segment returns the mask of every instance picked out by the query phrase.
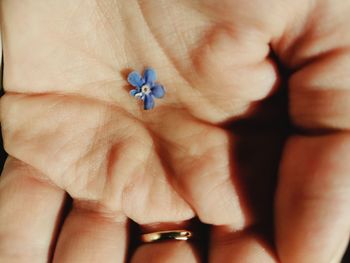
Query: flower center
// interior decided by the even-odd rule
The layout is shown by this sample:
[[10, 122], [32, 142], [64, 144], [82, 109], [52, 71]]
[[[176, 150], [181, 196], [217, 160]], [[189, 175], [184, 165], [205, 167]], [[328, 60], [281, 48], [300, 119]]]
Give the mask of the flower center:
[[146, 84], [147, 85], [143, 85], [141, 88], [142, 93], [146, 94], [147, 95], [151, 92], [151, 88]]

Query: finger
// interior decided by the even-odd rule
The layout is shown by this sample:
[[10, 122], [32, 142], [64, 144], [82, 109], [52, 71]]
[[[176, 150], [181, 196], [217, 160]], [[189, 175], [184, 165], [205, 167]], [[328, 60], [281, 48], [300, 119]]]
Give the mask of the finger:
[[323, 57], [296, 73], [292, 78], [290, 82], [290, 110], [292, 119], [295, 125], [304, 130], [312, 131], [329, 130], [350, 130], [350, 102], [350, 90], [349, 88], [350, 78], [349, 74], [343, 74], [350, 71], [349, 51], [335, 50], [337, 51], [331, 51]]
[[344, 253], [349, 236], [350, 222], [350, 176], [350, 134], [338, 134], [311, 138], [301, 136], [290, 139], [285, 150], [278, 189], [276, 207], [277, 243], [281, 259], [285, 262], [331, 262]]
[[[296, 71], [291, 77], [289, 88], [289, 108], [291, 120], [294, 126], [309, 136], [296, 136], [288, 141], [283, 157], [276, 200], [276, 223], [277, 245], [281, 259], [285, 262], [332, 262], [337, 260], [344, 251], [349, 236], [350, 224], [350, 165], [350, 117], [350, 78], [348, 73], [350, 69], [349, 52], [350, 41], [348, 25], [350, 21], [349, 13], [350, 9], [349, 3], [345, 1], [326, 1], [312, 7], [309, 11], [307, 19], [297, 34], [291, 33], [298, 23], [290, 23], [291, 27], [278, 44], [274, 43], [274, 48], [284, 62]], [[324, 136], [319, 136], [323, 133], [330, 135]]]
[[[163, 241], [151, 243], [145, 243], [138, 247], [135, 252], [132, 258], [131, 262], [134, 263], [154, 262], [155, 263], [160, 262], [169, 263], [180, 263], [184, 262], [193, 263], [197, 263], [201, 262], [200, 258], [200, 254], [196, 246], [192, 242], [188, 241], [183, 241], [172, 240], [168, 241]], [[149, 233], [161, 231], [184, 229], [188, 230], [191, 228], [188, 221], [184, 221], [182, 222], [164, 223], [144, 225], [141, 226], [141, 233]]]
[[55, 244], [57, 227], [60, 221], [60, 214], [65, 198], [65, 192], [59, 189], [43, 179], [42, 175], [27, 165], [19, 161], [9, 157], [3, 171], [0, 182], [0, 262], [49, 262], [52, 250]]
[[78, 201], [74, 201], [72, 209], [65, 221], [61, 232], [59, 236], [58, 243], [54, 255], [53, 263], [80, 262], [101, 262], [106, 263], [110, 262], [117, 263], [125, 262], [127, 250], [127, 221], [125, 217], [115, 213], [103, 211], [91, 203]]
[[224, 227], [213, 227], [212, 232], [209, 260], [210, 263], [232, 262], [251, 263], [256, 262], [273, 263], [277, 263], [278, 261], [272, 247], [267, 240], [267, 237], [255, 229], [250, 229], [242, 231], [236, 232], [231, 229]]
[[159, 263], [180, 263], [184, 262], [189, 263], [197, 263], [201, 262], [198, 257], [191, 244], [185, 241], [168, 241], [168, 242], [149, 244], [143, 245], [137, 249], [132, 259], [131, 263], [142, 263], [146, 262]]

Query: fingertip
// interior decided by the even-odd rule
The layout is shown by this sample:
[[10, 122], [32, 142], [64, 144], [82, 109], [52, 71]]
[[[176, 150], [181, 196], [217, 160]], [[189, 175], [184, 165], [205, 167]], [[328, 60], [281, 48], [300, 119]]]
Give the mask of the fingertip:
[[350, 160], [349, 149], [350, 144], [349, 135], [337, 134], [333, 135], [309, 137], [302, 136], [291, 138], [286, 146], [282, 162], [279, 182], [276, 199], [276, 241], [278, 252], [282, 262], [293, 263], [329, 263], [345, 251], [344, 239], [348, 240], [350, 226], [349, 199], [350, 181], [349, 177], [350, 169], [348, 164]]

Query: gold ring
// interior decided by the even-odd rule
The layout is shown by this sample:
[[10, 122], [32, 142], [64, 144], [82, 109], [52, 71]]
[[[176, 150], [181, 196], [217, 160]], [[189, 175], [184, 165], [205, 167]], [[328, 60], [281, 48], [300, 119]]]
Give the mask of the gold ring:
[[183, 230], [172, 230], [170, 231], [163, 231], [155, 232], [144, 234], [141, 236], [141, 240], [146, 243], [150, 243], [159, 241], [172, 240], [180, 240], [184, 241], [188, 240], [193, 237], [193, 235], [191, 231]]

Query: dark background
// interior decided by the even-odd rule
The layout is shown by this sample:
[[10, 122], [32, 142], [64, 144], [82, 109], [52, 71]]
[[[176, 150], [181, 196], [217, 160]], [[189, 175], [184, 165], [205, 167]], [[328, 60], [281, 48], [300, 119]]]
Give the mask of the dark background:
[[[3, 144], [2, 135], [0, 134], [0, 170], [2, 171], [3, 166], [6, 159], [6, 153], [3, 148]], [[345, 256], [342, 261], [342, 263], [350, 263], [350, 246], [349, 246]], [[3, 84], [3, 78], [2, 80], [3, 72], [3, 66], [0, 70], [0, 96], [2, 96], [4, 92], [3, 91], [2, 82]], [[3, 65], [3, 63], [0, 64]], [[316, 261], [315, 263], [317, 263]]]
[[345, 255], [342, 261], [342, 263], [349, 263], [350, 261], [350, 246], [349, 246]]

